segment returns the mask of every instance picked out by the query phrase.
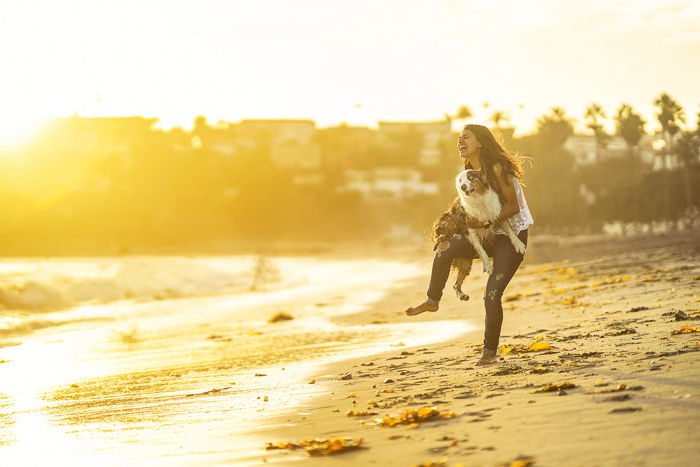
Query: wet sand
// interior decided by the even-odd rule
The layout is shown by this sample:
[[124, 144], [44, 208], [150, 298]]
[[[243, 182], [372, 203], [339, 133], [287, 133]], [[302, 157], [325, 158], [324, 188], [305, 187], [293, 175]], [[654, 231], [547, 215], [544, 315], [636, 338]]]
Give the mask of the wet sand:
[[[122, 305], [128, 307], [119, 321], [108, 308], [99, 319], [3, 339], [0, 351], [0, 457], [5, 465], [242, 465], [278, 464], [418, 465], [426, 461], [454, 465], [510, 465], [522, 456], [539, 465], [693, 465], [700, 442], [695, 426], [700, 414], [700, 370], [695, 363], [700, 333], [671, 334], [685, 326], [700, 328], [700, 242], [696, 232], [622, 239], [607, 237], [560, 239], [533, 236], [527, 259], [506, 292], [502, 355], [497, 365], [476, 369], [473, 365], [480, 351], [483, 315], [481, 298], [485, 278], [478, 270], [466, 282], [471, 301], [459, 302], [448, 287], [440, 312], [407, 318], [402, 310], [423, 299], [430, 263], [429, 249], [412, 247], [389, 251], [365, 250], [366, 259], [338, 269], [329, 280], [272, 292]], [[325, 457], [310, 457], [302, 450], [266, 450], [265, 444], [342, 436], [363, 438], [362, 449]], [[370, 424], [376, 418], [422, 407], [432, 407], [457, 416], [390, 428]], [[563, 391], [532, 393], [548, 383], [577, 385]], [[295, 317], [292, 321], [266, 322], [280, 311]], [[546, 342], [548, 349], [524, 351], [534, 342]], [[348, 410], [373, 412], [377, 415], [347, 417]]]
[[[329, 319], [362, 310], [384, 295], [393, 283], [377, 284], [380, 278], [391, 277], [398, 281], [416, 275], [417, 269], [409, 264], [382, 260], [321, 259], [308, 261], [307, 281], [296, 286], [239, 294], [139, 303], [121, 302], [47, 314], [47, 322], [60, 315], [66, 324], [41, 329], [33, 333], [3, 335], [0, 350], [0, 408], [0, 457], [5, 465], [125, 465], [218, 465], [257, 451], [258, 441], [248, 435], [262, 426], [270, 426], [273, 418], [323, 392], [322, 386], [308, 386], [308, 379], [329, 362], [381, 352], [400, 339], [412, 346], [430, 343], [431, 336], [417, 332], [411, 324], [339, 325]], [[429, 328], [434, 332], [455, 336], [467, 330], [467, 323], [435, 322]], [[280, 312], [295, 319], [267, 322]]]

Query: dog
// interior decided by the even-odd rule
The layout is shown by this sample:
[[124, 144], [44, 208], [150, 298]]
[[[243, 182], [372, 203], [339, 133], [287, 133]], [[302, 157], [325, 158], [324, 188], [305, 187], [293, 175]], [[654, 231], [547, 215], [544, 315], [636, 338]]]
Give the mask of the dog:
[[506, 233], [514, 247], [515, 251], [521, 254], [525, 254], [525, 246], [513, 230], [509, 222], [505, 221], [495, 223], [495, 219], [499, 216], [502, 206], [497, 193], [489, 184], [485, 174], [480, 171], [468, 169], [459, 173], [455, 180], [455, 185], [458, 195], [459, 202], [466, 215], [485, 224], [485, 228], [468, 228], [467, 237], [482, 260], [485, 272], [489, 274], [493, 273], [493, 265], [482, 245], [482, 240], [487, 236], [495, 234], [495, 228], [498, 227]]
[[[433, 224], [431, 238], [434, 244], [433, 251], [436, 251], [438, 255], [445, 249], [449, 247], [448, 240], [456, 238], [467, 237], [467, 232], [466, 215], [458, 197], [453, 202], [448, 210], [443, 213]], [[452, 271], [457, 271], [457, 277], [453, 287], [459, 299], [465, 301], [469, 300], [469, 296], [461, 290], [462, 284], [471, 271], [473, 258], [461, 257], [454, 257], [452, 264]]]

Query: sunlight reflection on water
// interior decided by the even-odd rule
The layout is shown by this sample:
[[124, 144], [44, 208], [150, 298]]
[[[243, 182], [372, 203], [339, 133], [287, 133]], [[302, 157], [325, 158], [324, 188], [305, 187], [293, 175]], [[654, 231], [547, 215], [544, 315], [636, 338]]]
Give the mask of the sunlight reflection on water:
[[[17, 345], [1, 348], [0, 379], [2, 383], [0, 398], [0, 459], [13, 460], [8, 465], [169, 465], [207, 465], [231, 458], [239, 450], [252, 449], [246, 435], [265, 420], [288, 412], [310, 398], [324, 393], [323, 380], [337, 379], [337, 375], [319, 376], [319, 371], [330, 362], [385, 351], [401, 340], [407, 347], [452, 338], [471, 329], [465, 322], [422, 322], [419, 328], [412, 323], [339, 326], [327, 321], [329, 317], [358, 312], [379, 300], [394, 283], [376, 281], [387, 276], [397, 280], [415, 276], [415, 267], [397, 263], [374, 263], [372, 268], [359, 261], [342, 265], [332, 264], [308, 274], [309, 281], [294, 288], [249, 294], [98, 307], [85, 312], [99, 317], [121, 316], [114, 326], [88, 322], [66, 328], [48, 329]], [[295, 320], [278, 325], [266, 324], [266, 318], [282, 305], [295, 307]], [[343, 296], [321, 307], [316, 296], [338, 297]], [[320, 380], [318, 384], [308, 385], [310, 377]]]

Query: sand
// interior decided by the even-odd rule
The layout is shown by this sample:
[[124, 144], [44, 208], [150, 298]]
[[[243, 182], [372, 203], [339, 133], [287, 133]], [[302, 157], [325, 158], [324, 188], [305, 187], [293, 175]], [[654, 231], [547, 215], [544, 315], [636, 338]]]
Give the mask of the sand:
[[[260, 461], [288, 465], [471, 465], [614, 466], [622, 465], [697, 466], [700, 449], [700, 367], [697, 363], [700, 332], [673, 334], [684, 326], [700, 328], [700, 234], [694, 233], [626, 238], [595, 237], [561, 240], [533, 237], [532, 253], [507, 290], [501, 344], [512, 349], [494, 365], [476, 368], [483, 329], [438, 344], [419, 348], [399, 347], [372, 357], [335, 364], [323, 371], [337, 377], [319, 382], [327, 393], [282, 417], [289, 425], [262, 432], [260, 442], [296, 441], [309, 437], [350, 437], [363, 440], [362, 448], [319, 459], [308, 457], [299, 450], [260, 450]], [[466, 305], [447, 294], [439, 312], [407, 318], [399, 310], [420, 301], [428, 276], [403, 285], [366, 311], [342, 318], [343, 322], [356, 323], [380, 320], [389, 322], [411, 320], [418, 327], [431, 319], [481, 319], [481, 296], [475, 293]], [[458, 415], [410, 426], [381, 427], [372, 424], [375, 419], [424, 406]], [[562, 391], [532, 393], [548, 384], [568, 383], [576, 386]], [[534, 342], [545, 342], [550, 349], [520, 353], [514, 346], [529, 347]], [[347, 411], [366, 411], [377, 415], [349, 417]], [[470, 288], [479, 283], [483, 289], [484, 277], [468, 278]], [[337, 379], [348, 372], [351, 380]]]
[[[474, 367], [482, 347], [484, 274], [476, 270], [463, 287], [472, 300], [460, 303], [447, 287], [440, 311], [407, 318], [402, 310], [423, 300], [432, 258], [427, 245], [364, 249], [361, 259], [355, 251], [336, 251], [325, 256], [341, 261], [353, 260], [352, 267], [328, 268], [338, 274], [327, 283], [271, 292], [138, 304], [127, 322], [94, 320], [1, 341], [0, 362], [0, 456], [3, 465], [136, 465], [418, 465], [521, 466], [696, 465], [700, 444], [700, 369], [696, 363], [700, 332], [673, 333], [700, 327], [700, 236], [698, 231], [622, 238], [606, 236], [559, 238], [532, 235], [526, 260], [504, 295], [505, 315], [498, 363], [487, 367]], [[266, 449], [267, 443], [299, 442], [309, 438], [331, 439], [342, 437], [362, 440], [361, 448], [323, 456], [308, 456], [304, 449]], [[376, 420], [424, 407], [423, 412], [449, 415], [411, 425], [377, 426]], [[281, 310], [295, 319], [269, 324], [267, 319]], [[534, 393], [547, 385], [576, 385], [560, 391]], [[348, 411], [373, 413], [346, 417]]]

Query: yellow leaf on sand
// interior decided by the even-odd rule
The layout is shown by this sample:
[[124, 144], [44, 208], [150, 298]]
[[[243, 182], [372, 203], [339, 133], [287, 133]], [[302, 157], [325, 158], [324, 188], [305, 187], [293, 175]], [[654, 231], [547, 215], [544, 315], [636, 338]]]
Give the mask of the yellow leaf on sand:
[[691, 333], [700, 332], [700, 328], [692, 327], [685, 325], [678, 330], [672, 331], [672, 335], [687, 333]]
[[261, 335], [262, 333], [258, 331], [249, 331], [248, 334], [250, 336], [254, 336]]
[[551, 348], [550, 344], [540, 341], [539, 342], [535, 342], [530, 345], [526, 351], [536, 351], [547, 350]]
[[566, 381], [560, 384], [547, 384], [541, 388], [537, 390], [531, 391], [531, 393], [535, 393], [554, 392], [577, 387], [574, 383], [571, 383]]
[[511, 353], [513, 349], [511, 348], [505, 347], [501, 349], [501, 354], [503, 355], [507, 355]]
[[304, 448], [309, 456], [334, 455], [344, 451], [360, 449], [363, 441], [362, 438], [356, 440], [349, 437], [342, 438], [316, 439], [311, 438], [300, 442], [293, 442], [267, 443], [266, 449], [270, 450], [275, 449], [289, 449]]

